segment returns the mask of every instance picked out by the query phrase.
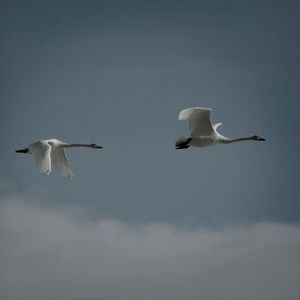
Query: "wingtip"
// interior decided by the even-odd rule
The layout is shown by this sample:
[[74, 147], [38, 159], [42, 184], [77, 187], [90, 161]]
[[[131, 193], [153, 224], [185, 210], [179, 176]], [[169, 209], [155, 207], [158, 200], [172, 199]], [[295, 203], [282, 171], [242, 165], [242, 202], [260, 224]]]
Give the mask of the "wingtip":
[[207, 110], [211, 112], [213, 111], [211, 110], [213, 109], [204, 107], [200, 107], [196, 106], [198, 107], [192, 107], [186, 108], [180, 111], [178, 116], [178, 120], [184, 120], [188, 118], [193, 110]]
[[69, 180], [71, 180], [75, 177], [72, 173], [70, 174], [65, 175], [61, 174], [61, 175], [64, 179]]
[[40, 174], [45, 176], [49, 176], [51, 172], [40, 172]]

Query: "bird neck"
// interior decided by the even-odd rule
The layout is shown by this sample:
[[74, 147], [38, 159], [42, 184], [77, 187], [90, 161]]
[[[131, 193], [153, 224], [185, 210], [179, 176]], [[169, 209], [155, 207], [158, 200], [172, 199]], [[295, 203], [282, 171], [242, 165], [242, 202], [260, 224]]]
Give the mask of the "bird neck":
[[77, 144], [64, 144], [63, 146], [64, 148], [79, 147], [93, 147], [89, 144], [79, 144], [75, 143]]
[[222, 137], [222, 139], [220, 139], [220, 143], [228, 144], [231, 143], [238, 142], [242, 141], [253, 140], [253, 136], [249, 136], [251, 137], [242, 137], [233, 139], [225, 137]]

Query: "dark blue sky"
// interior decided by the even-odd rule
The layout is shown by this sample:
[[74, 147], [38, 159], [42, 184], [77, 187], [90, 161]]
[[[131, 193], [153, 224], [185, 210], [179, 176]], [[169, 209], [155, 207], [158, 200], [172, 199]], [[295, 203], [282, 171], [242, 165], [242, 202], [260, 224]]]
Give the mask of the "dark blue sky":
[[[266, 300], [299, 299], [299, 267], [300, 197], [299, 188], [300, 34], [300, 1], [278, 1], [120, 1], [28, 1], [0, 0], [0, 111], [1, 157], [0, 180], [0, 299], [73, 299], [155, 299], [213, 299]], [[201, 149], [175, 150], [174, 144], [178, 137], [188, 134], [188, 124], [177, 120], [179, 111], [193, 105], [213, 108], [212, 122], [223, 122], [220, 133], [232, 138], [258, 134], [268, 139], [264, 143], [244, 142]], [[54, 171], [48, 176], [41, 176], [29, 155], [20, 155], [13, 151], [41, 139], [56, 138], [69, 143], [98, 143], [104, 145], [104, 150], [68, 149], [67, 153], [75, 178], [69, 182]]]
[[[165, 221], [179, 223], [209, 223], [215, 220], [280, 220], [290, 222], [299, 221], [299, 76], [300, 64], [299, 5], [296, 1], [27, 1], [1, 1], [1, 113], [2, 159], [1, 176], [13, 182], [17, 191], [35, 191], [35, 185], [43, 189], [43, 201], [50, 205], [78, 205], [89, 211], [94, 217], [107, 216], [124, 219], [131, 222]], [[178, 111], [189, 106], [204, 106], [213, 108], [213, 122], [224, 122], [220, 130], [225, 135], [233, 137], [258, 133], [267, 137], [267, 143], [245, 143], [179, 152], [174, 150], [174, 142], [179, 136], [187, 134], [187, 124], [177, 121]], [[56, 174], [46, 177], [40, 177], [30, 158], [14, 154], [14, 150], [40, 139], [53, 137], [68, 142], [97, 142], [104, 145], [103, 153], [73, 149], [68, 152], [75, 178], [71, 183], [63, 180]]]

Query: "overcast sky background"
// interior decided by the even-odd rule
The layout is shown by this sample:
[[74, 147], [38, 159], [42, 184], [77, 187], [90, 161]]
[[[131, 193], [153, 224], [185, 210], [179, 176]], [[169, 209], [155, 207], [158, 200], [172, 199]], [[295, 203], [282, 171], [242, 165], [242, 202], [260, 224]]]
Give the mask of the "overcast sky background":
[[[297, 283], [300, 279], [299, 245], [300, 197], [299, 185], [300, 37], [300, 5], [297, 1], [18, 1], [0, 0], [0, 91], [1, 167], [0, 171], [1, 225], [1, 299], [153, 298], [236, 299], [298, 299], [300, 295]], [[193, 106], [212, 107], [212, 121], [224, 123], [219, 131], [226, 136], [235, 137], [259, 134], [267, 139], [265, 143], [248, 142], [182, 151], [175, 151], [174, 143], [178, 137], [189, 134], [187, 124], [177, 120], [179, 110]], [[29, 155], [17, 155], [14, 151], [40, 139], [55, 138], [72, 143], [99, 143], [105, 147], [100, 151], [89, 149], [68, 149], [68, 155], [75, 178], [71, 181], [63, 179], [55, 171], [49, 176], [40, 176]]]

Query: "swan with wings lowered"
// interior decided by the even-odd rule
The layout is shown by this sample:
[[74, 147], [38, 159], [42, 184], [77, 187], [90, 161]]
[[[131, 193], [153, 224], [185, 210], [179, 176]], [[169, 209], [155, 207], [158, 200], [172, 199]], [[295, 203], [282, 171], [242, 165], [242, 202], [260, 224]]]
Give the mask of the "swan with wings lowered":
[[18, 153], [23, 153], [32, 154], [37, 166], [39, 169], [41, 174], [45, 175], [49, 175], [51, 172], [51, 166], [54, 165], [58, 170], [63, 177], [69, 178], [73, 177], [70, 167], [68, 159], [65, 152], [65, 148], [82, 147], [86, 147], [96, 149], [102, 149], [103, 147], [97, 144], [71, 144], [65, 143], [56, 139], [49, 139], [45, 140], [41, 140], [29, 145], [22, 149], [14, 151]]

